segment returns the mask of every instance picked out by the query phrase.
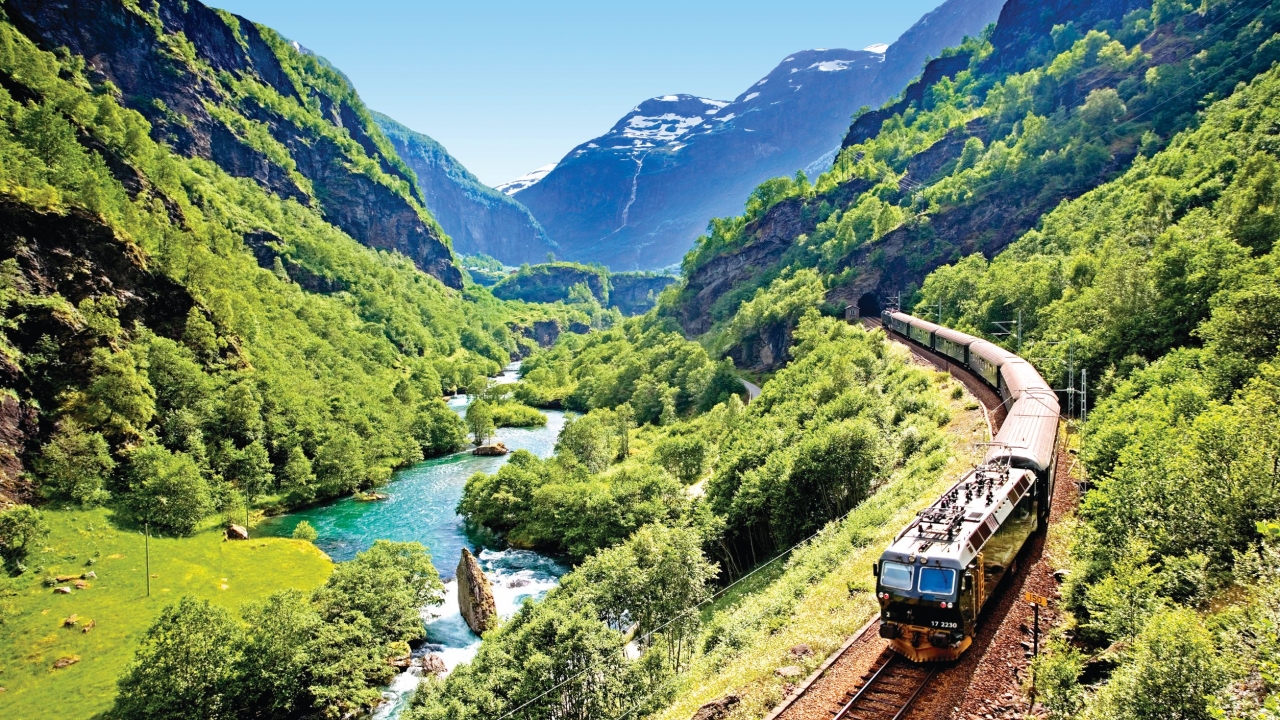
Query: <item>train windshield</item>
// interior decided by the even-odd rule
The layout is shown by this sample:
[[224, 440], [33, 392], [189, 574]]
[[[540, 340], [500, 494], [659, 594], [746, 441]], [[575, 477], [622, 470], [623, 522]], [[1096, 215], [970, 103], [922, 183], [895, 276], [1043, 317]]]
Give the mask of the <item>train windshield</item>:
[[913, 584], [913, 567], [899, 563], [884, 561], [882, 567], [880, 581], [883, 586], [897, 589], [911, 591]]
[[956, 574], [954, 570], [941, 568], [921, 568], [919, 583], [919, 592], [938, 595], [950, 595], [954, 592]]

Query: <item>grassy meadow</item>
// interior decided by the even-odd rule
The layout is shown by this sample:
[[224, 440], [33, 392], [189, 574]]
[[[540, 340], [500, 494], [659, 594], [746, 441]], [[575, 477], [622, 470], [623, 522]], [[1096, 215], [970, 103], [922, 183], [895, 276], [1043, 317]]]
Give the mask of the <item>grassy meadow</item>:
[[[329, 574], [333, 563], [310, 543], [278, 537], [235, 542], [224, 541], [220, 524], [208, 526], [187, 538], [150, 538], [151, 597], [146, 596], [146, 559], [143, 533], [117, 528], [104, 508], [88, 511], [45, 511], [51, 533], [43, 549], [28, 556], [29, 572], [9, 580], [0, 600], [0, 717], [73, 719], [100, 716], [114, 702], [116, 678], [133, 657], [138, 640], [163, 608], [184, 595], [205, 598], [234, 611], [242, 604], [286, 588], [311, 589], [321, 584]], [[70, 595], [57, 594], [43, 579], [81, 574], [95, 572], [86, 589], [74, 589]], [[78, 657], [79, 661], [58, 670], [53, 667], [60, 659]], [[64, 624], [74, 614], [74, 627]], [[74, 587], [73, 580], [56, 584]]]

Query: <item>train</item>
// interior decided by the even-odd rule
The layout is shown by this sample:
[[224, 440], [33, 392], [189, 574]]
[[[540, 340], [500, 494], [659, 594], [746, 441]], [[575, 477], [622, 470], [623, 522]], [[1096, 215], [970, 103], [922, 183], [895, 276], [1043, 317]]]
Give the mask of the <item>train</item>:
[[968, 369], [996, 392], [1008, 407], [1006, 417], [980, 465], [968, 471], [896, 536], [873, 566], [881, 621], [879, 633], [895, 652], [914, 662], [933, 662], [957, 659], [970, 647], [983, 610], [1004, 578], [1015, 572], [1018, 554], [1030, 538], [1047, 525], [1055, 480], [1060, 407], [1057, 394], [1029, 362], [991, 342], [896, 311], [884, 311], [881, 320], [886, 331], [939, 354]]

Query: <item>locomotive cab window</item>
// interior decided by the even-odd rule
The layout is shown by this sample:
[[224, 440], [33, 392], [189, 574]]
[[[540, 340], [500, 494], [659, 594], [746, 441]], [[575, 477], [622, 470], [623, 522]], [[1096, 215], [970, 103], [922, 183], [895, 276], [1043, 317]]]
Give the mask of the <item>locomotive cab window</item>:
[[880, 582], [885, 586], [891, 588], [910, 591], [913, 585], [913, 567], [904, 564], [886, 561], [882, 563]]
[[921, 569], [919, 583], [919, 592], [928, 594], [949, 596], [954, 593], [956, 572], [951, 569], [926, 567]]

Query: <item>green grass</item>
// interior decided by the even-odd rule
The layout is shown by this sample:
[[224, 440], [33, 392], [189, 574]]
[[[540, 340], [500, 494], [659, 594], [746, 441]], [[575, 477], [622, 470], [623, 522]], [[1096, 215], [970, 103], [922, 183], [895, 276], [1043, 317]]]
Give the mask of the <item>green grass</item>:
[[[150, 538], [151, 596], [146, 597], [144, 534], [114, 527], [108, 510], [45, 512], [51, 531], [45, 548], [27, 558], [32, 570], [10, 582], [10, 596], [0, 599], [4, 609], [0, 635], [0, 718], [92, 718], [112, 706], [117, 676], [132, 659], [141, 636], [164, 607], [185, 595], [207, 598], [235, 612], [244, 603], [290, 587], [310, 589], [324, 582], [333, 563], [312, 544], [278, 537], [227, 543], [218, 527], [209, 527], [188, 538]], [[60, 596], [41, 582], [47, 576], [80, 574], [91, 570], [97, 574], [86, 589]], [[80, 656], [80, 663], [55, 671], [54, 662], [66, 656]], [[80, 618], [76, 628], [62, 627], [65, 619], [74, 614]], [[81, 631], [90, 620], [96, 624], [89, 633]]]
[[[713, 636], [720, 639], [713, 650], [696, 655], [690, 670], [679, 679], [677, 701], [656, 716], [661, 720], [687, 720], [702, 704], [734, 692], [742, 698], [730, 718], [760, 718], [785, 697], [784, 679], [774, 674], [777, 668], [797, 664], [805, 676], [878, 611], [870, 567], [890, 540], [911, 518], [982, 457], [989, 436], [981, 412], [962, 409], [970, 394], [952, 400], [948, 392], [954, 383], [937, 374], [938, 392], [950, 408], [952, 420], [944, 432], [949, 438], [947, 445], [902, 469], [845, 519], [831, 524], [818, 538], [793, 552], [786, 560], [764, 569], [717, 600], [705, 624], [700, 646]], [[790, 655], [789, 648], [806, 643], [814, 653], [801, 659]]]

